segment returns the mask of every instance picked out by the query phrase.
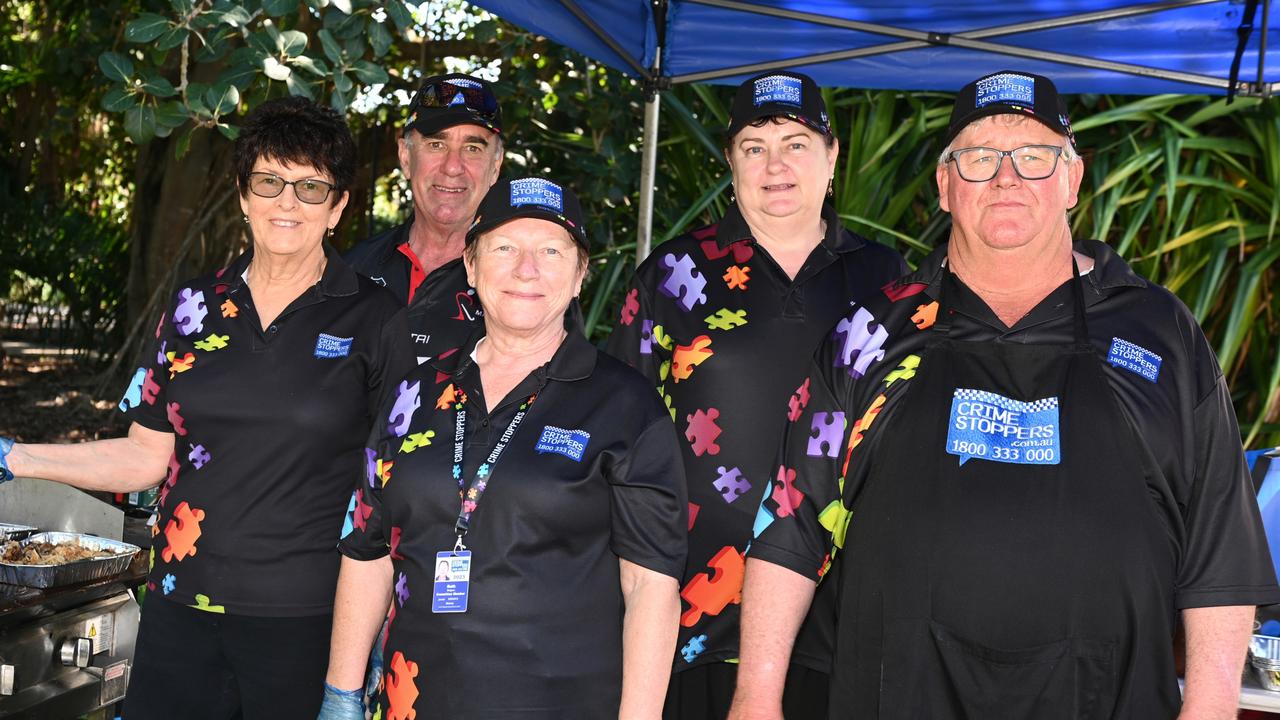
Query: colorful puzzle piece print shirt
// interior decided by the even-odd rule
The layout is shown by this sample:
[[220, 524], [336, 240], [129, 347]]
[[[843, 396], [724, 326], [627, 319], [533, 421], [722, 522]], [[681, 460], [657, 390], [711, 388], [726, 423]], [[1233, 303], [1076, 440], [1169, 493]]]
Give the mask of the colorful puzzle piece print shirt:
[[[455, 361], [434, 361], [409, 372], [385, 405], [367, 451], [365, 472], [352, 495], [338, 550], [357, 561], [392, 557], [393, 604], [384, 654], [389, 669], [380, 701], [381, 717], [458, 718], [522, 717], [597, 718], [616, 716], [621, 693], [623, 605], [618, 558], [678, 578], [685, 565], [685, 493], [675, 432], [649, 384], [631, 369], [594, 348], [575, 326], [549, 363], [535, 371], [502, 400], [485, 401], [472, 352], [474, 337]], [[471, 514], [465, 544], [471, 555], [466, 612], [433, 613], [438, 554], [453, 549], [462, 487], [478, 476], [486, 483]], [[465, 395], [465, 425], [462, 477], [453, 476], [456, 406]], [[524, 405], [529, 407], [492, 468], [485, 461]]]
[[426, 275], [408, 246], [412, 222], [397, 226], [377, 235], [349, 250], [345, 257], [354, 269], [387, 288], [408, 307], [408, 326], [414, 353], [419, 363], [455, 352], [483, 322], [483, 312], [472, 288], [468, 285], [462, 259], [447, 262]]
[[362, 447], [385, 387], [391, 385], [412, 365], [403, 308], [384, 290], [356, 273], [327, 246], [328, 263], [320, 281], [289, 305], [269, 327], [263, 329], [243, 275], [253, 255], [246, 253], [220, 272], [182, 285], [155, 331], [155, 342], [119, 404], [128, 419], [150, 429], [173, 434], [175, 451], [160, 490], [148, 588], [154, 596], [214, 612], [264, 616], [302, 616], [331, 612], [339, 559], [333, 548], [333, 532], [340, 527], [350, 488], [350, 472], [363, 464]]
[[[907, 269], [896, 251], [846, 231], [830, 205], [822, 211], [828, 232], [792, 280], [754, 239], [735, 205], [721, 221], [659, 245], [637, 271], [608, 344], [607, 350], [639, 370], [656, 386], [678, 431], [689, 492], [689, 562], [682, 579], [682, 617], [674, 670], [737, 657], [739, 599], [746, 551], [757, 507], [776, 470], [776, 455], [787, 415], [802, 407], [807, 398], [800, 383], [818, 342], [858, 296], [882, 287]], [[793, 659], [825, 673], [829, 659], [830, 629], [813, 612]]]

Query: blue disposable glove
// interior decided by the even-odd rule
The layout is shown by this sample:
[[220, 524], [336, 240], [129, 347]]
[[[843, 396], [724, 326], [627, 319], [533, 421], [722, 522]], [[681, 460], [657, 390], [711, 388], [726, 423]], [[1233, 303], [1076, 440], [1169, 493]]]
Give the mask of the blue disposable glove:
[[6, 482], [13, 479], [14, 475], [10, 470], [6, 460], [7, 456], [16, 442], [8, 437], [0, 437], [0, 483]]
[[324, 695], [322, 705], [317, 720], [364, 720], [365, 716], [363, 702], [363, 689], [353, 690], [341, 690], [326, 682], [324, 686]]

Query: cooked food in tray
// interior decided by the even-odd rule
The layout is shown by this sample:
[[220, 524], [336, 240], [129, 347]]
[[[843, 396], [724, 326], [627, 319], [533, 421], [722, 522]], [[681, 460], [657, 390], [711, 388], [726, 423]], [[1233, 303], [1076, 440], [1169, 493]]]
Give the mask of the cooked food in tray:
[[3, 551], [0, 555], [0, 562], [23, 565], [53, 565], [64, 564], [92, 558], [111, 557], [120, 554], [111, 549], [105, 548], [88, 548], [74, 542], [31, 542], [25, 543], [9, 541], [4, 544]]

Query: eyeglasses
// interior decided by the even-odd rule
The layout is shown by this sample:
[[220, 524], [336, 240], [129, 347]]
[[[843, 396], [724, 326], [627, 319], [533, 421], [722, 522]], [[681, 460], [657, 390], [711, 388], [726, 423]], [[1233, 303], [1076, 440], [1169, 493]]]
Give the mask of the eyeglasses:
[[1038, 180], [1047, 178], [1055, 172], [1058, 160], [1063, 150], [1061, 146], [1047, 145], [1029, 145], [1006, 151], [985, 147], [963, 148], [950, 153], [947, 159], [954, 162], [962, 179], [971, 182], [984, 182], [996, 177], [1004, 157], [1009, 157], [1018, 176], [1025, 180]]
[[303, 203], [312, 204], [320, 204], [326, 201], [330, 193], [334, 188], [333, 184], [318, 179], [305, 179], [294, 181], [287, 181], [276, 175], [265, 172], [250, 172], [249, 177], [249, 189], [256, 195], [266, 198], [274, 198], [279, 196], [284, 190], [286, 186], [293, 186], [297, 199]]
[[410, 103], [411, 110], [415, 112], [423, 108], [440, 109], [463, 106], [485, 121], [493, 121], [499, 112], [496, 97], [484, 86], [472, 86], [470, 80], [440, 80], [421, 87]]

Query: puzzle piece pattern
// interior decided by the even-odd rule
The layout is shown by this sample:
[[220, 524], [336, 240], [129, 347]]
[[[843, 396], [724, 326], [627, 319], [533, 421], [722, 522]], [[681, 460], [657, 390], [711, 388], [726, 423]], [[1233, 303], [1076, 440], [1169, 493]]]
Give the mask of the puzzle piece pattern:
[[378, 461], [379, 459], [375, 450], [368, 448], [364, 448], [365, 460], [365, 477], [368, 484], [371, 488], [375, 487], [375, 480], [378, 476]]
[[391, 471], [394, 465], [394, 461], [379, 459], [377, 462], [377, 474], [381, 482], [381, 485], [384, 486], [388, 483], [391, 477]]
[[134, 407], [138, 407], [142, 402], [142, 391], [146, 376], [146, 370], [140, 367], [136, 371], [118, 406], [120, 412], [125, 412]]
[[740, 496], [750, 490], [752, 485], [741, 473], [737, 466], [727, 470], [724, 466], [720, 466], [716, 469], [720, 476], [713, 485], [721, 494], [726, 503], [732, 503]]
[[884, 382], [887, 387], [900, 380], [908, 380], [914, 377], [918, 368], [920, 361], [920, 356], [912, 354], [904, 358], [897, 368], [885, 377]]
[[795, 510], [806, 496], [800, 490], [794, 487], [794, 482], [796, 475], [796, 470], [780, 466], [777, 475], [771, 498], [777, 507], [776, 517], [787, 517], [793, 515]]
[[387, 720], [414, 720], [417, 711], [413, 707], [419, 694], [414, 678], [419, 674], [418, 664], [407, 660], [400, 651], [396, 651], [393, 656], [386, 679], [385, 693], [389, 704]]
[[667, 253], [659, 260], [660, 264], [667, 272], [659, 288], [664, 295], [677, 300], [678, 304], [687, 312], [692, 310], [694, 306], [707, 302], [707, 297], [703, 291], [706, 285], [706, 278], [698, 271], [692, 258], [687, 253], [677, 258], [673, 253]]
[[700, 457], [704, 454], [717, 455], [721, 447], [715, 442], [722, 432], [716, 421], [720, 415], [717, 408], [710, 408], [706, 411], [697, 410], [692, 414], [686, 416], [688, 424], [685, 434], [686, 439], [690, 442], [695, 455]]
[[184, 426], [185, 421], [180, 412], [181, 408], [179, 403], [175, 402], [169, 402], [166, 406], [166, 414], [169, 422], [178, 436], [186, 436], [188, 432]]
[[725, 546], [707, 563], [712, 572], [702, 572], [695, 575], [681, 591], [681, 597], [691, 606], [681, 614], [681, 626], [691, 627], [699, 621], [704, 614], [717, 615], [730, 603], [740, 603], [744, 566], [743, 556], [732, 546]]
[[401, 571], [395, 585], [395, 592], [400, 606], [403, 607], [409, 599], [411, 594], [409, 590], [407, 575]]
[[736, 311], [730, 311], [726, 308], [722, 308], [716, 313], [704, 319], [708, 329], [728, 331], [747, 324], [747, 314], [745, 309], [741, 309]]
[[736, 289], [744, 291], [748, 290], [747, 283], [749, 282], [750, 266], [745, 267], [735, 265], [729, 267], [722, 277], [729, 289]]
[[223, 318], [234, 318], [238, 316], [238, 308], [229, 298], [224, 301], [220, 307]]
[[173, 316], [175, 326], [181, 335], [186, 336], [203, 331], [203, 321], [207, 315], [204, 295], [202, 291], [185, 288], [179, 292], [179, 301], [174, 311]]
[[690, 638], [688, 642], [681, 648], [680, 652], [686, 663], [692, 663], [705, 649], [705, 643], [708, 638], [707, 634], [702, 634]]
[[363, 494], [363, 488], [358, 488], [355, 492], [356, 505], [353, 518], [353, 527], [362, 531], [367, 531], [367, 521], [371, 515], [373, 508], [364, 501]]
[[212, 605], [209, 596], [202, 594], [197, 594], [195, 597], [196, 603], [190, 607], [208, 612], [220, 614], [225, 614], [225, 607], [221, 605]]
[[799, 419], [810, 399], [810, 378], [806, 377], [801, 386], [794, 391], [788, 402], [788, 421], [793, 422]]
[[153, 369], [147, 369], [142, 389], [142, 400], [148, 404], [153, 405], [157, 399], [161, 388], [154, 380], [154, 373]]
[[199, 469], [212, 459], [210, 453], [206, 450], [202, 444], [193, 444], [187, 459], [193, 464], [194, 468]]
[[911, 319], [918, 330], [925, 330], [935, 325], [939, 304], [936, 300], [924, 306], [924, 304], [917, 306], [916, 313], [912, 315]]
[[690, 502], [688, 504], [688, 529], [690, 532], [693, 528], [700, 508], [700, 505]]
[[203, 340], [194, 342], [193, 346], [197, 349], [208, 352], [215, 351], [227, 347], [229, 338], [229, 335], [217, 335], [215, 332]]
[[176, 507], [173, 515], [163, 531], [168, 545], [161, 551], [162, 559], [166, 562], [180, 561], [197, 553], [196, 543], [202, 533], [200, 524], [205, 518], [205, 512], [200, 509], [192, 509], [185, 500]]
[[165, 575], [162, 581], [162, 588], [164, 596], [172, 593], [176, 587], [176, 577], [171, 573]]
[[714, 238], [701, 241], [700, 246], [705, 256], [710, 260], [719, 260], [732, 253], [734, 263], [740, 265], [749, 261], [755, 253], [750, 240], [739, 240], [732, 243], [722, 249]]
[[[165, 506], [167, 495], [174, 485], [178, 477], [181, 466], [175, 452], [170, 457], [166, 478], [160, 488], [158, 495], [158, 502], [161, 507]], [[152, 525], [152, 532], [153, 536], [159, 533], [159, 529], [157, 525]]]
[[404, 559], [403, 555], [399, 553], [399, 548], [402, 538], [402, 528], [394, 525], [391, 529], [390, 543], [389, 543], [391, 559]]
[[924, 291], [928, 286], [928, 284], [919, 282], [905, 284], [895, 280], [883, 287], [882, 291], [889, 300], [893, 302], [912, 296]]
[[708, 335], [699, 335], [688, 345], [677, 345], [673, 352], [671, 363], [671, 372], [673, 379], [677, 383], [690, 377], [695, 367], [703, 363], [715, 353], [710, 348], [712, 341]]
[[408, 431], [413, 415], [422, 403], [419, 396], [420, 381], [416, 381], [411, 384], [406, 381], [401, 381], [398, 386], [396, 398], [388, 417], [388, 431], [396, 437], [403, 437]]
[[845, 412], [815, 412], [811, 424], [811, 435], [807, 447], [807, 455], [815, 457], [837, 457], [845, 425]]
[[459, 395], [454, 385], [451, 383], [444, 388], [437, 400], [434, 408], [442, 410], [448, 409], [453, 406], [458, 399]]
[[354, 530], [354, 514], [356, 510], [356, 494], [353, 492], [349, 501], [348, 507], [345, 515], [342, 529], [340, 535], [340, 539], [344, 539], [350, 535]]
[[842, 318], [835, 328], [835, 336], [839, 339], [841, 350], [835, 361], [835, 367], [847, 367], [850, 375], [855, 378], [862, 377], [873, 362], [883, 358], [885, 353], [883, 346], [888, 337], [888, 331], [876, 323], [874, 317], [864, 308], [858, 308], [851, 318]]
[[167, 340], [162, 340], [156, 356], [156, 364], [162, 366], [167, 362], [168, 355], [167, 350]]
[[[842, 478], [847, 475], [849, 461], [853, 451], [863, 440], [863, 433], [868, 430], [878, 415], [886, 401], [886, 395], [880, 394], [872, 403], [864, 414], [853, 426], [845, 459], [841, 473]], [[843, 491], [843, 478], [840, 485]]]
[[404, 439], [400, 448], [400, 453], [411, 453], [419, 448], [431, 445], [431, 440], [435, 437], [435, 432], [431, 430], [423, 432], [410, 434]]
[[652, 349], [654, 342], [654, 321], [650, 319], [643, 319], [640, 340], [640, 353], [645, 355], [652, 354]]
[[193, 366], [196, 359], [193, 353], [187, 352], [180, 358], [176, 356], [176, 352], [170, 352], [166, 354], [171, 363], [169, 368], [170, 376], [172, 380], [176, 375], [190, 370]]
[[621, 310], [620, 319], [621, 324], [629, 326], [633, 323], [636, 316], [640, 309], [638, 298], [638, 288], [632, 288], [625, 298], [623, 306]]

